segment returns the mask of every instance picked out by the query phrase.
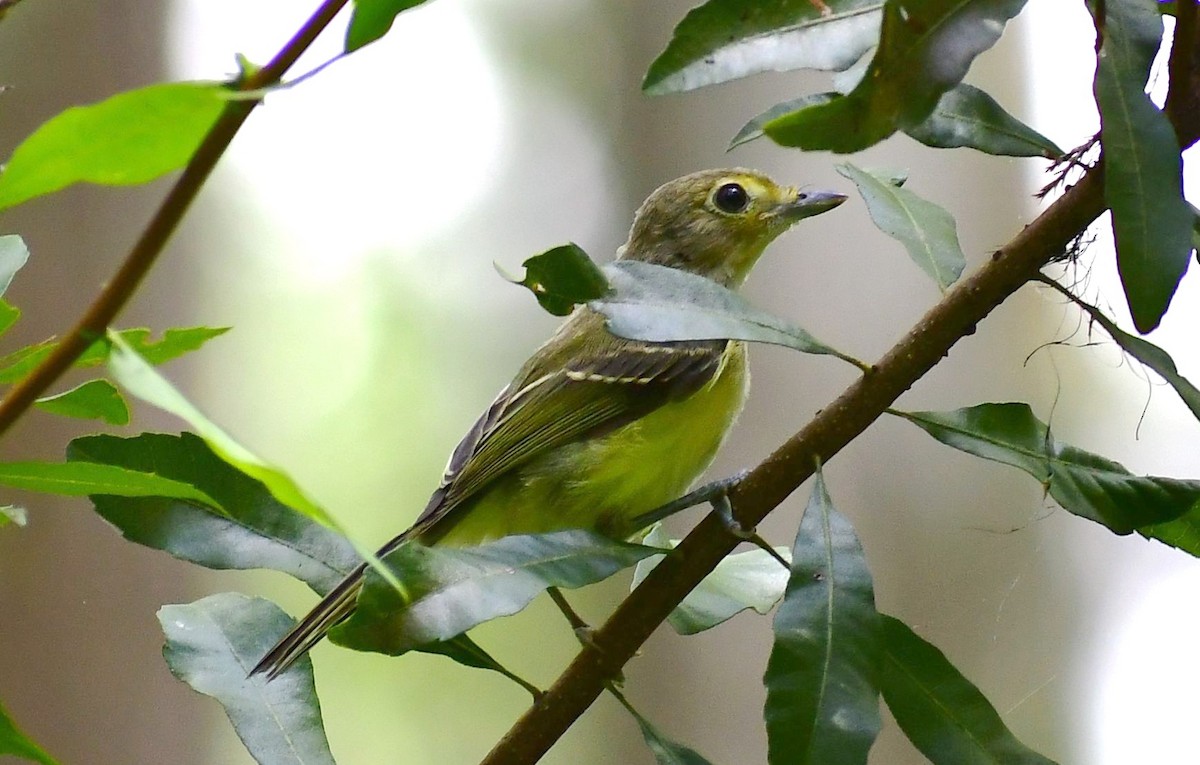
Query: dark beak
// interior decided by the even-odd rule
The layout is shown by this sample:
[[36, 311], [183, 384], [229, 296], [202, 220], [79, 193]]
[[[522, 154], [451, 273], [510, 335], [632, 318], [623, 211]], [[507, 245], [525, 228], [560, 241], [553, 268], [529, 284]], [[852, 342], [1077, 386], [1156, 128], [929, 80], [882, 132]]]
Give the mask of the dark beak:
[[801, 191], [793, 201], [781, 206], [780, 214], [787, 219], [794, 221], [817, 215], [837, 207], [847, 199], [846, 195], [830, 191]]

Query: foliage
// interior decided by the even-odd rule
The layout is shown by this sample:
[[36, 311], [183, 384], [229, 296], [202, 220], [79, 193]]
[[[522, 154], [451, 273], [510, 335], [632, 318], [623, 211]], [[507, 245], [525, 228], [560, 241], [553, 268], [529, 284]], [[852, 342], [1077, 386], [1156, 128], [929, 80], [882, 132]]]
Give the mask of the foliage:
[[[465, 635], [479, 623], [517, 612], [548, 588], [584, 586], [637, 564], [633, 599], [681, 566], [687, 548], [655, 530], [639, 546], [580, 531], [506, 538], [474, 548], [451, 550], [409, 542], [380, 559], [343, 536], [333, 518], [290, 476], [235, 441], [153, 367], [201, 347], [224, 328], [169, 328], [155, 341], [148, 329], [90, 330], [6, 351], [0, 359], [0, 384], [13, 386], [0, 411], [14, 418], [33, 405], [46, 414], [127, 425], [129, 395], [182, 418], [195, 434], [88, 435], [72, 440], [64, 463], [17, 461], [0, 464], [0, 483], [29, 490], [90, 497], [97, 512], [129, 540], [209, 568], [265, 568], [281, 571], [326, 594], [365, 560], [371, 565], [354, 614], [331, 632], [341, 645], [395, 655], [415, 650], [444, 654], [466, 666], [498, 671], [535, 692]], [[819, 471], [792, 550], [729, 552], [686, 597], [676, 598], [669, 622], [683, 635], [714, 628], [741, 612], [775, 613], [764, 713], [771, 763], [864, 763], [878, 733], [881, 697], [913, 744], [933, 762], [1050, 763], [1014, 738], [991, 703], [935, 648], [898, 619], [877, 612], [869, 563], [849, 520], [836, 511]], [[766, 138], [786, 147], [858, 153], [902, 131], [931, 148], [967, 147], [990, 155], [1059, 158], [1061, 149], [964, 79], [976, 57], [995, 43], [1025, 0], [709, 0], [685, 16], [642, 83], [647, 94], [684, 92], [769, 70], [815, 69], [834, 73], [829, 88], [790, 99], [749, 120], [733, 144]], [[1144, 334], [1160, 323], [1194, 252], [1198, 216], [1182, 195], [1180, 136], [1200, 134], [1200, 125], [1184, 130], [1145, 94], [1151, 61], [1164, 36], [1160, 11], [1195, 17], [1195, 7], [1156, 6], [1152, 0], [1091, 2], [1098, 41], [1094, 95], [1102, 121], [1103, 207], [1111, 208], [1117, 261], [1133, 323]], [[203, 150], [246, 114], [312, 38], [299, 34], [267, 68], [249, 67], [231, 83], [158, 83], [53, 116], [14, 149], [0, 176], [0, 210], [80, 183], [115, 186], [145, 183], [170, 172], [216, 161]], [[274, 604], [234, 592], [160, 610], [167, 664], [178, 678], [220, 702], [252, 755], [263, 763], [333, 762], [307, 657], [272, 681], [246, 673], [292, 623]], [[944, 412], [895, 412], [947, 446], [1027, 471], [1065, 510], [1120, 534], [1136, 533], [1200, 556], [1200, 480], [1136, 476], [1114, 461], [1058, 441], [1025, 403], [985, 403]], [[764, 313], [707, 280], [640, 262], [596, 266], [576, 245], [562, 245], [527, 260], [521, 280], [546, 310], [561, 316], [584, 302], [604, 315], [615, 335], [658, 342], [727, 338], [770, 343], [851, 362], [871, 381], [878, 370], [822, 343], [791, 321]], [[845, 163], [838, 170], [856, 184], [873, 223], [897, 241], [950, 299], [966, 267], [954, 220], [944, 208], [903, 188], [903, 178]], [[1056, 285], [1125, 351], [1165, 380], [1199, 418], [1200, 395], [1163, 348], [1122, 330], [1099, 309]], [[383, 38], [401, 14], [423, 0], [356, 0], [342, 56]], [[705, 763], [697, 752], [664, 736], [615, 689], [619, 661], [602, 678], [632, 715], [659, 763]], [[55, 762], [0, 707], [0, 752], [47, 764]], [[19, 235], [0, 236], [0, 295], [30, 256]], [[47, 386], [68, 366], [105, 367], [109, 375], [45, 396]], [[1171, 59], [1194, 67], [1196, 39], [1174, 40]], [[315, 34], [335, 15], [341, 3], [326, 2], [305, 28]], [[20, 320], [20, 309], [0, 300], [0, 336]], [[0, 525], [24, 525], [25, 511], [3, 506]], [[187, 204], [159, 212], [168, 231]], [[36, 390], [23, 406], [15, 391]], [[127, 298], [138, 279], [120, 283]], [[1175, 99], [1189, 83], [1171, 83]]]

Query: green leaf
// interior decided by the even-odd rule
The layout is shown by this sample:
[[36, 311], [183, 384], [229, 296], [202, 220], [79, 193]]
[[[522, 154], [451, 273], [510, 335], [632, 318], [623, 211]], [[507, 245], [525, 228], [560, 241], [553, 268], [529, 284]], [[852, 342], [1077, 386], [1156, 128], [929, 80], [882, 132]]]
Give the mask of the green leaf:
[[348, 27], [344, 47], [345, 53], [350, 53], [381, 38], [390, 30], [397, 15], [404, 11], [422, 4], [426, 0], [355, 0], [353, 14]]
[[879, 731], [878, 682], [882, 652], [871, 579], [863, 551], [848, 520], [833, 508], [819, 470], [793, 549], [792, 569], [785, 596], [773, 622], [775, 639], [765, 674], [767, 697], [765, 710], [771, 765], [841, 765], [867, 762], [867, 753]]
[[57, 761], [33, 741], [20, 731], [4, 707], [0, 704], [0, 755], [10, 755], [45, 765], [58, 765]]
[[129, 423], [130, 415], [126, 403], [114, 385], [106, 380], [96, 379], [84, 383], [72, 389], [56, 395], [39, 399], [34, 403], [37, 407], [52, 414], [83, 419], [99, 419], [112, 425], [125, 425]]
[[1008, 730], [991, 704], [946, 658], [941, 651], [915, 634], [908, 626], [893, 617], [880, 615], [885, 658], [881, 686], [884, 698], [900, 727], [919, 750], [935, 765], [1054, 765], [1052, 761], [1027, 748]]
[[415, 648], [419, 652], [446, 656], [463, 666], [497, 672], [527, 690], [535, 700], [541, 697], [542, 691], [531, 683], [511, 671], [500, 663], [466, 634], [462, 634], [448, 640], [428, 644]]
[[109, 465], [84, 462], [50, 463], [44, 462], [0, 462], [0, 484], [24, 490], [68, 496], [82, 496], [101, 494], [131, 497], [166, 496], [198, 502], [218, 508], [216, 501], [200, 490], [188, 484], [151, 473]]
[[21, 315], [21, 310], [2, 299], [0, 299], [0, 335], [5, 334], [19, 319]]
[[6, 292], [17, 271], [26, 264], [29, 254], [28, 249], [20, 235], [0, 235], [0, 296]]
[[943, 291], [957, 280], [965, 266], [965, 258], [958, 240], [955, 220], [946, 210], [895, 184], [892, 178], [861, 169], [849, 163], [836, 166], [838, 173], [854, 182], [867, 205], [872, 221], [886, 234], [903, 244], [912, 260], [935, 281]]
[[890, 0], [885, 4], [878, 47], [865, 75], [852, 92], [823, 104], [809, 106], [765, 123], [764, 132], [780, 145], [848, 153], [866, 149], [900, 129], [912, 128], [927, 119], [944, 93], [962, 81], [975, 57], [992, 46], [999, 38], [1007, 22], [1023, 8], [1025, 0]]
[[783, 71], [805, 68], [840, 70], [850, 65], [878, 40], [882, 0], [826, 0], [823, 4], [807, 0], [785, 0], [769, 3], [748, 3], [743, 0], [710, 0], [688, 13], [678, 25], [667, 48], [650, 66], [642, 86], [648, 94], [660, 94], [685, 91], [766, 71]]
[[541, 306], [553, 315], [564, 316], [570, 313], [576, 305], [601, 297], [609, 290], [608, 280], [603, 272], [582, 249], [572, 243], [549, 250], [524, 261], [525, 277], [521, 280], [500, 272], [507, 280], [526, 287], [533, 293]]
[[658, 765], [711, 765], [708, 760], [691, 748], [673, 741], [665, 736], [642, 715], [636, 710], [623, 694], [610, 685], [608, 690], [634, 718], [638, 725], [647, 746], [651, 751]]
[[1107, 2], [1102, 45], [1098, 54], [1094, 88], [1101, 119], [1100, 139], [1105, 165], [1105, 197], [1109, 205], [1117, 253], [1117, 264], [1135, 326], [1144, 334], [1158, 325], [1191, 259], [1193, 215], [1182, 193], [1182, 161], [1179, 144], [1170, 122], [1144, 91], [1149, 69], [1162, 39], [1163, 23], [1151, 0], [1112, 0]]
[[[228, 332], [228, 327], [191, 327], [167, 329], [160, 340], [151, 340], [151, 331], [146, 328], [135, 328], [118, 331], [117, 335], [152, 364], [162, 364], [199, 348], [209, 340]], [[11, 383], [22, 379], [49, 356], [57, 345], [57, 341], [51, 339], [19, 349], [0, 358], [0, 383]], [[74, 364], [78, 367], [91, 367], [106, 363], [111, 345], [107, 338], [100, 338], [91, 344]]]
[[329, 632], [333, 642], [351, 648], [397, 655], [434, 642], [448, 640], [488, 620], [517, 613], [549, 586], [574, 588], [597, 582], [659, 551], [653, 548], [613, 541], [586, 531], [569, 531], [538, 535], [515, 535], [472, 548], [427, 547], [412, 540], [385, 557], [384, 563], [403, 584], [403, 594], [383, 581], [375, 570], [368, 571], [355, 614]]
[[[757, 549], [726, 556], [698, 586], [693, 589], [668, 617], [668, 622], [678, 634], [687, 635], [695, 634], [719, 625], [744, 610], [751, 609], [762, 615], [767, 614], [783, 596], [788, 579], [788, 571], [764, 550]], [[668, 539], [660, 524], [656, 525], [642, 540], [643, 544], [666, 549], [673, 549], [679, 541]], [[654, 555], [639, 562], [634, 573], [631, 589], [636, 588], [664, 556]], [[790, 549], [779, 546], [776, 550], [785, 559], [790, 558]]]
[[617, 261], [602, 268], [613, 288], [612, 292], [588, 305], [608, 318], [607, 329], [620, 337], [656, 342], [685, 340], [730, 339], [769, 343], [792, 348], [806, 353], [832, 355], [862, 368], [863, 363], [820, 342], [805, 330], [785, 320], [757, 310], [736, 293], [703, 277], [667, 267], [636, 261]]
[[1187, 512], [1200, 500], [1200, 482], [1157, 477], [1140, 477], [1132, 475], [1120, 464], [1055, 440], [1044, 423], [1035, 418], [1029, 406], [1023, 403], [989, 403], [948, 412], [894, 412], [912, 422], [943, 443], [970, 454], [1019, 468], [1033, 476], [1045, 486], [1050, 496], [1067, 511], [1102, 524], [1118, 534], [1127, 534], [1139, 527], [1175, 519]]
[[753, 118], [743, 126], [731, 140], [728, 149], [744, 144], [762, 137], [764, 133], [763, 129], [764, 125], [779, 117], [812, 105], [827, 103], [839, 95], [835, 92], [820, 92], [777, 104]]
[[969, 147], [993, 155], [1028, 157], [1034, 155], [1056, 160], [1063, 155], [1062, 150], [1050, 140], [1009, 114], [990, 95], [971, 85], [962, 83], [943, 94], [931, 114], [922, 122], [905, 129], [908, 135], [926, 145], [937, 148]]
[[28, 519], [27, 511], [21, 507], [10, 505], [0, 505], [0, 528], [10, 524], [15, 524], [16, 526], [23, 527], [27, 525]]
[[294, 622], [271, 602], [234, 593], [220, 593], [186, 605], [166, 605], [157, 614], [167, 640], [162, 652], [173, 674], [199, 692], [218, 700], [250, 753], [258, 763], [307, 765], [334, 764], [324, 730], [309, 657], [301, 657], [290, 671], [268, 682], [263, 676], [247, 677], [256, 662]]
[[1144, 526], [1137, 529], [1138, 533], [1148, 539], [1153, 539], [1200, 558], [1200, 501], [1197, 501], [1186, 513], [1171, 521]]
[[1196, 418], [1200, 418], [1200, 391], [1179, 373], [1173, 359], [1165, 350], [1150, 342], [1121, 330], [1116, 324], [1097, 308], [1079, 299], [1064, 288], [1055, 285], [1059, 290], [1089, 315], [1091, 319], [1102, 326], [1105, 330], [1124, 351], [1155, 372], [1173, 388]]
[[223, 85], [213, 83], [186, 82], [154, 85], [116, 95], [96, 104], [69, 108], [43, 124], [17, 147], [0, 176], [0, 210], [81, 182], [112, 186], [143, 184], [187, 164], [227, 102]]
[[128, 439], [104, 434], [73, 439], [67, 451], [70, 464], [100, 463], [159, 476], [193, 486], [210, 498], [223, 512], [168, 496], [137, 497], [92, 496], [96, 512], [120, 531], [129, 540], [212, 569], [246, 569], [265, 568], [280, 571], [307, 583], [320, 594], [326, 593], [362, 561], [343, 536], [279, 502], [263, 484], [224, 461], [199, 437], [188, 432], [178, 435], [144, 433]]

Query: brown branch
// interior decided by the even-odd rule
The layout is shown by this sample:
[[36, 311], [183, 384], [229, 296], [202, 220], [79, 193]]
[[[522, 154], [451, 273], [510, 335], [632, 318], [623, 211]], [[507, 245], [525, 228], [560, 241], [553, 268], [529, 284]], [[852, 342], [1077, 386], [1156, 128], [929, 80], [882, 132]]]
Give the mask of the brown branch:
[[[126, 304], [159, 255], [232, 139], [259, 101], [240, 99], [228, 103], [120, 267], [87, 310], [57, 344], [52, 354], [16, 385], [0, 403], [0, 435], [8, 430], [45, 390], [68, 370], [92, 342], [103, 335], [107, 327]], [[238, 91], [257, 91], [275, 85], [345, 4], [348, 0], [326, 0], [270, 62], [236, 84]]]
[[[1200, 123], [1200, 80], [1197, 76], [1197, 52], [1200, 48], [1200, 28], [1195, 0], [1179, 0], [1176, 4], [1176, 21], [1172, 46], [1168, 63], [1169, 87], [1165, 103], [1165, 110], [1175, 126], [1182, 146], [1187, 147], [1198, 138], [1194, 127]], [[1179, 128], [1189, 125], [1193, 126], [1193, 130], [1187, 133]]]
[[[730, 496], [737, 520], [748, 528], [757, 524], [810, 476], [816, 459], [826, 462], [875, 421], [899, 396], [937, 364], [960, 338], [973, 333], [976, 324], [1031, 278], [1104, 210], [1102, 171], [1094, 168], [1003, 248], [985, 266], [951, 290], [930, 312], [868, 372], [748, 475]], [[481, 765], [514, 765], [535, 763], [588, 707], [671, 611], [737, 544], [720, 519], [710, 513], [616, 610], [548, 691], [516, 723], [483, 761]]]

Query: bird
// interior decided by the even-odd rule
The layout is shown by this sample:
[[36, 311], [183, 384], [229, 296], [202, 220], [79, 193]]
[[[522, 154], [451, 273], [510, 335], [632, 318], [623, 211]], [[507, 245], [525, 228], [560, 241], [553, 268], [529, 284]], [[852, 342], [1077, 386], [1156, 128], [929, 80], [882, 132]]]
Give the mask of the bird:
[[[452, 451], [442, 479], [415, 523], [378, 550], [380, 560], [411, 539], [429, 545], [472, 546], [510, 535], [586, 529], [623, 539], [637, 532], [636, 519], [683, 494], [709, 466], [744, 405], [750, 383], [745, 342], [730, 340], [648, 342], [611, 335], [600, 312], [581, 304], [548, 341], [535, 351]], [[780, 185], [759, 171], [736, 168], [699, 171], [668, 182], [653, 191], [636, 212], [627, 241], [617, 250], [617, 259], [655, 264], [699, 275], [733, 290], [741, 286], [768, 244], [798, 221], [840, 206], [846, 195]], [[249, 674], [279, 675], [354, 611], [367, 567], [365, 563], [353, 570], [265, 654]]]

